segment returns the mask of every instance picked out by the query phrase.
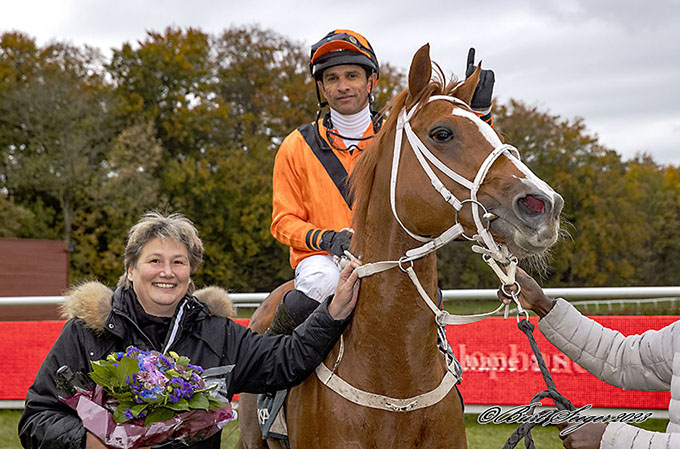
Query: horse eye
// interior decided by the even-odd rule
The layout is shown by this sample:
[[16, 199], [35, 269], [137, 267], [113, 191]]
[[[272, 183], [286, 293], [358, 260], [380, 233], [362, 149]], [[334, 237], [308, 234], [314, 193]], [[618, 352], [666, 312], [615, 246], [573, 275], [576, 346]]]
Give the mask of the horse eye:
[[434, 140], [438, 142], [445, 142], [452, 139], [454, 136], [453, 132], [450, 129], [442, 127], [437, 127], [430, 132], [430, 137]]

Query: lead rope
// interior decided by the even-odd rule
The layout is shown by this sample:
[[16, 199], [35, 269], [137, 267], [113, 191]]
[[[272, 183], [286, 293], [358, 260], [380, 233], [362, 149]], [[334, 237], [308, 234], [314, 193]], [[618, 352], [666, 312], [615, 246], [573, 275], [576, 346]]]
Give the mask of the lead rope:
[[[567, 410], [571, 411], [576, 410], [574, 406], [568, 399], [558, 392], [550, 373], [546, 365], [537, 343], [533, 335], [534, 325], [529, 321], [527, 312], [518, 310], [518, 329], [526, 334], [547, 388], [537, 394], [532, 398], [528, 413], [530, 416], [534, 413], [537, 403], [542, 399], [548, 397], [553, 400], [558, 410]], [[526, 449], [535, 449], [535, 445], [531, 433], [531, 429], [539, 423], [537, 422], [527, 422], [518, 426], [505, 443], [502, 449], [514, 449], [523, 438]], [[518, 304], [519, 289], [511, 292], [506, 292], [505, 288], [501, 288], [503, 294], [511, 298]], [[520, 319], [519, 316], [522, 312], [526, 314], [525, 319]]]

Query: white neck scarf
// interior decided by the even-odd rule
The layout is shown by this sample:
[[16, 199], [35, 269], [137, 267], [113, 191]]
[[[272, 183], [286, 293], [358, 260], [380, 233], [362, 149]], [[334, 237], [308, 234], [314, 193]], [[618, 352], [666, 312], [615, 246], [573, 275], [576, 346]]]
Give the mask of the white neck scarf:
[[355, 114], [347, 115], [342, 114], [330, 108], [331, 121], [334, 127], [340, 135], [347, 138], [343, 140], [347, 149], [352, 145], [358, 144], [359, 140], [364, 134], [368, 127], [372, 125], [369, 104], [363, 109]]

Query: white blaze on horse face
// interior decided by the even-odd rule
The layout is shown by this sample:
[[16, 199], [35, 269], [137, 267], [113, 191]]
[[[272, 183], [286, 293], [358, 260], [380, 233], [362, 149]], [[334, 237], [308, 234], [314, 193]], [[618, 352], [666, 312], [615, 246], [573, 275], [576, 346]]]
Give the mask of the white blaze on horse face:
[[525, 178], [520, 179], [520, 181], [538, 190], [545, 195], [550, 199], [554, 198], [555, 192], [547, 183], [533, 173], [525, 164], [518, 160], [515, 156], [510, 154], [505, 154], [517, 167], [525, 176]]
[[[548, 184], [537, 176], [522, 162], [507, 150], [504, 154], [526, 177], [520, 180], [526, 184], [533, 187], [551, 199], [554, 197], [555, 192]], [[452, 115], [466, 118], [472, 121], [477, 127], [482, 136], [491, 144], [493, 148], [497, 148], [503, 144], [496, 133], [489, 124], [480, 119], [477, 115], [470, 111], [454, 106], [452, 111]]]
[[467, 118], [473, 122], [478, 128], [480, 132], [487, 141], [491, 144], [494, 149], [502, 145], [499, 137], [489, 125], [478, 117], [477, 115], [470, 111], [454, 106], [452, 113], [454, 115], [462, 117]]

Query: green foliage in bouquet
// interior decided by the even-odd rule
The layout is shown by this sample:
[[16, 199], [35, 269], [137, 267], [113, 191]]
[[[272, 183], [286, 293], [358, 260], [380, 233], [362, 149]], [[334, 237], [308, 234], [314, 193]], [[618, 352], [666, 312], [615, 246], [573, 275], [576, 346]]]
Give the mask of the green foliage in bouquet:
[[192, 365], [187, 357], [181, 356], [171, 351], [166, 356], [157, 351], [143, 351], [130, 345], [125, 352], [118, 352], [111, 354], [104, 360], [92, 362], [93, 371], [89, 374], [93, 381], [102, 387], [114, 402], [113, 418], [119, 424], [134, 420], [142, 420], [145, 426], [170, 419], [179, 413], [197, 409], [208, 411], [213, 411], [229, 405], [217, 399], [208, 392], [215, 387], [207, 387], [201, 375], [204, 371], [200, 366]]

